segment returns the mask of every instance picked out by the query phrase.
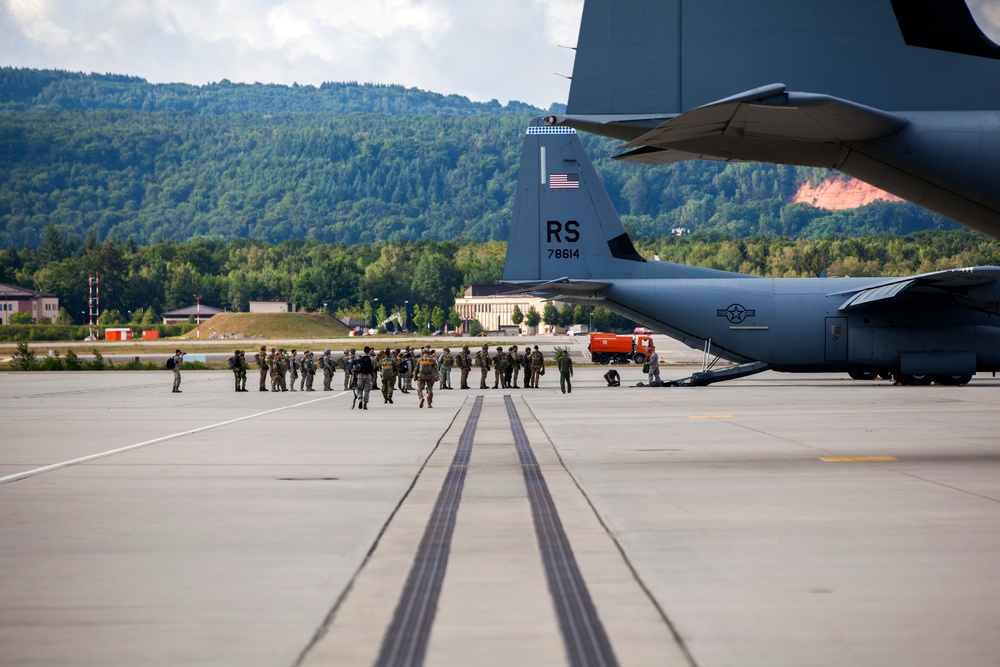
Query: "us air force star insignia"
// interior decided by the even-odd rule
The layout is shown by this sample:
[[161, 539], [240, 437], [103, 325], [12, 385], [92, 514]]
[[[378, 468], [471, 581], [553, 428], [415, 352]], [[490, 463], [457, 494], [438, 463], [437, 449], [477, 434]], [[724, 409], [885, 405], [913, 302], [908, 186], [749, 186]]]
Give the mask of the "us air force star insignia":
[[755, 310], [749, 310], [740, 304], [732, 304], [726, 309], [718, 309], [716, 314], [720, 317], [725, 316], [729, 322], [736, 324], [743, 322], [748, 317], [755, 317]]

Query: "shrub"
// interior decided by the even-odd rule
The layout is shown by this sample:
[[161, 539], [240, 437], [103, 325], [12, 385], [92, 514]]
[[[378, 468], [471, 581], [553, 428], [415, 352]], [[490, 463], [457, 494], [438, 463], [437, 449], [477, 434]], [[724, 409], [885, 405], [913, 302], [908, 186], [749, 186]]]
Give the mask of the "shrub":
[[78, 356], [73, 349], [69, 349], [65, 357], [65, 369], [71, 371], [77, 371], [83, 368]]
[[38, 362], [34, 353], [29, 347], [27, 342], [22, 340], [17, 343], [16, 350], [12, 362], [12, 367], [18, 370], [33, 370], [37, 368]]

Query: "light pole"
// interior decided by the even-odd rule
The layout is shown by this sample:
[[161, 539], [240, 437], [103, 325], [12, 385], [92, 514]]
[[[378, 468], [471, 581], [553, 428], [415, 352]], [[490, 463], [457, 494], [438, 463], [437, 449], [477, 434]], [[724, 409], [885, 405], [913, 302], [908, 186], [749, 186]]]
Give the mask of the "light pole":
[[408, 300], [404, 300], [404, 308], [403, 327], [404, 331], [408, 331]]
[[372, 311], [372, 324], [373, 324], [372, 328], [374, 329], [376, 328], [375, 324], [377, 319], [377, 310], [379, 299], [374, 297], [374, 303]]
[[196, 317], [197, 327], [196, 338], [200, 339], [200, 302], [203, 296], [199, 294], [200, 295], [195, 295], [196, 301], [197, 316]]

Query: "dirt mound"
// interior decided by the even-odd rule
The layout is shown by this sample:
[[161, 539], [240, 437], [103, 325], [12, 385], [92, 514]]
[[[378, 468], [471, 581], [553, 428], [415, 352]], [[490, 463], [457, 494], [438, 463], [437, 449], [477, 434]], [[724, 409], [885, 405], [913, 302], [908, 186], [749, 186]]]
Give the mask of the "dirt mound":
[[877, 200], [896, 201], [902, 201], [902, 199], [873, 186], [853, 178], [837, 174], [831, 174], [817, 186], [813, 186], [807, 182], [802, 185], [792, 199], [793, 202], [806, 204], [828, 210], [841, 210], [861, 207]]
[[[221, 313], [201, 322], [202, 338], [224, 338], [240, 334], [247, 337], [262, 337], [270, 339], [309, 339], [346, 338], [350, 329], [329, 314], [317, 313]], [[191, 331], [182, 338], [195, 339], [195, 332]]]

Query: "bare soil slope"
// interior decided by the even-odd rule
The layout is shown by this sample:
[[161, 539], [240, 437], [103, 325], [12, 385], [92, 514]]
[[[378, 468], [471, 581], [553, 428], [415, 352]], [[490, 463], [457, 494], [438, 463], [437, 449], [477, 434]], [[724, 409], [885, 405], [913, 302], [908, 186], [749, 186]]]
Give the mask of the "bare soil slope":
[[[202, 322], [202, 338], [221, 337], [236, 334], [242, 334], [248, 337], [261, 336], [270, 339], [309, 339], [342, 338], [347, 337], [349, 330], [344, 324], [329, 314], [317, 313], [222, 313]], [[196, 337], [194, 329], [182, 338], [192, 339]]]
[[793, 202], [806, 204], [828, 210], [842, 210], [860, 207], [871, 203], [877, 200], [896, 201], [903, 201], [898, 197], [857, 179], [832, 173], [817, 186], [813, 186], [807, 182], [802, 185], [792, 199]]

